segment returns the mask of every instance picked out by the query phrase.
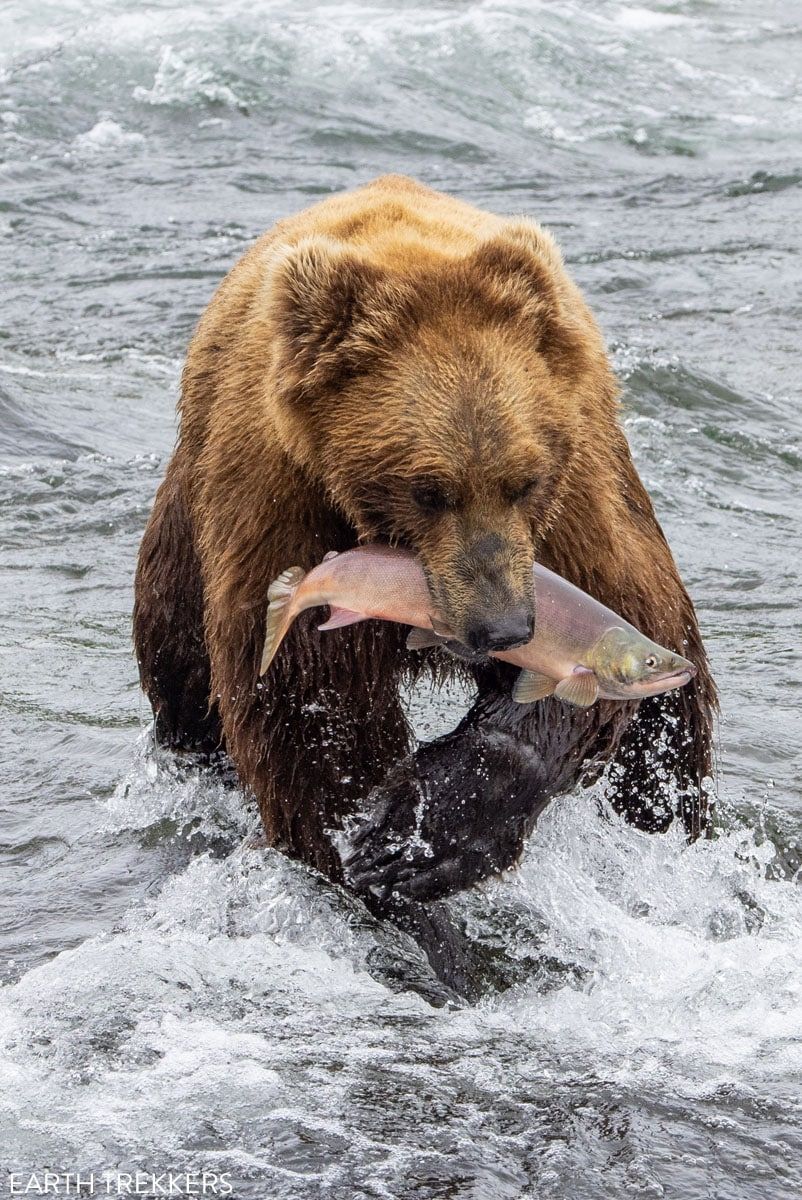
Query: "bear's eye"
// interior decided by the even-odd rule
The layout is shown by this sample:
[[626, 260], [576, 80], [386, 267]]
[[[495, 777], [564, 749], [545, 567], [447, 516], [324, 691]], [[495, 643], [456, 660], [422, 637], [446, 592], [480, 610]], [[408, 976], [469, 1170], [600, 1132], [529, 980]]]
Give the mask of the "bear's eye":
[[539, 482], [538, 477], [533, 477], [521, 484], [513, 485], [508, 488], [507, 493], [509, 499], [511, 503], [517, 503], [529, 497], [536, 488]]
[[455, 507], [455, 501], [442, 485], [428, 481], [414, 485], [411, 493], [414, 502], [421, 510], [429, 514], [443, 513]]

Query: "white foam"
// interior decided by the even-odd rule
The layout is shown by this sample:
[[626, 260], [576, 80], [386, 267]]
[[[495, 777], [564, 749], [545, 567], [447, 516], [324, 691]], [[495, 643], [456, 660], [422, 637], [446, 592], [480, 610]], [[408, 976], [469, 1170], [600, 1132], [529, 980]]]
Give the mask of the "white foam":
[[637, 5], [622, 7], [616, 15], [616, 22], [625, 28], [637, 31], [660, 30], [689, 23], [690, 19], [683, 14], [649, 9]]
[[145, 144], [145, 137], [140, 133], [126, 129], [116, 121], [110, 118], [102, 118], [89, 130], [76, 136], [73, 142], [74, 149], [85, 154], [98, 154], [115, 149], [140, 147]]
[[542, 134], [546, 137], [557, 142], [574, 143], [580, 143], [586, 140], [586, 136], [577, 129], [568, 128], [569, 118], [564, 113], [562, 122], [555, 117], [554, 113], [547, 108], [538, 105], [529, 109], [524, 117], [523, 122], [524, 127]]
[[200, 101], [237, 108], [244, 107], [243, 102], [229, 86], [217, 79], [212, 68], [196, 61], [190, 61], [168, 45], [163, 48], [153, 83], [149, 89], [138, 85], [133, 91], [133, 98], [143, 103], [156, 106], [191, 105]]
[[588, 810], [588, 797], [580, 793], [555, 802], [542, 819], [521, 872], [490, 889], [493, 901], [504, 904], [504, 888], [549, 931], [542, 951], [577, 964], [587, 972], [587, 984], [535, 998], [528, 989], [496, 1005], [499, 1016], [513, 1013], [563, 1052], [569, 1047], [595, 1068], [633, 1080], [660, 1076], [661, 1086], [683, 1091], [690, 1083], [724, 1076], [765, 1088], [776, 1077], [802, 1067], [802, 967], [790, 948], [802, 935], [802, 895], [795, 885], [766, 879], [766, 868], [776, 852], [769, 842], [758, 846], [751, 830], [735, 830], [714, 840], [687, 846], [679, 828], [659, 837], [638, 833], [609, 811], [603, 819]]
[[[182, 838], [194, 834], [233, 846], [244, 843], [261, 830], [254, 804], [238, 788], [228, 785], [212, 770], [180, 763], [173, 755], [154, 746], [152, 731], [146, 727], [140, 735], [131, 769], [104, 802], [99, 814], [99, 829], [113, 835], [123, 832], [137, 831], [142, 833], [161, 827], [163, 838], [172, 837]], [[160, 462], [157, 456], [139, 457], [131, 461], [142, 469], [151, 470]]]

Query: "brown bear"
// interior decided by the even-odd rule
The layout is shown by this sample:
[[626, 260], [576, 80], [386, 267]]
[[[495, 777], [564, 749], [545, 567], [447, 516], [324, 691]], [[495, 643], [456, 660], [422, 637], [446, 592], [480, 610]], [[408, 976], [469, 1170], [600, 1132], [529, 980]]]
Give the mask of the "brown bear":
[[[346, 857], [346, 877], [365, 895], [433, 900], [513, 864], [547, 799], [614, 762], [615, 803], [644, 829], [665, 829], [677, 807], [692, 838], [705, 828], [714, 690], [696, 618], [620, 427], [616, 384], [599, 330], [550, 236], [531, 220], [501, 218], [401, 177], [391, 176], [321, 202], [277, 224], [240, 260], [217, 290], [194, 335], [183, 372], [179, 438], [144, 536], [137, 571], [134, 631], [142, 682], [154, 709], [159, 741], [208, 755], [223, 748], [258, 801], [268, 841], [340, 881], [344, 867], [333, 843], [345, 817], [359, 808], [371, 811]], [[486, 658], [488, 651], [526, 642], [534, 624], [530, 569], [535, 559], [575, 582], [661, 643], [692, 659], [699, 673], [686, 689], [636, 704], [602, 703], [581, 711], [552, 699], [522, 707], [509, 698], [513, 670]], [[297, 621], [264, 682], [257, 679], [269, 582], [289, 565], [311, 568], [328, 552], [376, 538], [399, 544], [418, 554], [443, 617], [475, 657], [470, 666], [439, 651], [408, 651], [403, 628], [375, 622], [318, 635], [315, 611]], [[410, 732], [398, 688], [405, 678], [467, 670], [475, 676], [477, 700], [454, 732], [409, 754]]]

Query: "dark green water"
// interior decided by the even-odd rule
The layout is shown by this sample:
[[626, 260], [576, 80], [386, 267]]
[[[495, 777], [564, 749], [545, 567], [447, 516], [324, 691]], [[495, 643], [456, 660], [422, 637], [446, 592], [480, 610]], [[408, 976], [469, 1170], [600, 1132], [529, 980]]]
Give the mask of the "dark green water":
[[[802, 1002], [800, 860], [802, 461], [799, 374], [802, 13], [790, 0], [681, 0], [644, 7], [618, 2], [268, 3], [11, 2], [0, 6], [0, 687], [4, 736], [0, 799], [0, 1195], [10, 1169], [229, 1170], [237, 1197], [505, 1200], [512, 1197], [792, 1200], [802, 1189]], [[146, 748], [149, 713], [138, 692], [129, 632], [135, 550], [174, 436], [173, 413], [183, 349], [217, 281], [261, 230], [319, 195], [397, 170], [504, 213], [528, 213], [551, 227], [605, 327], [624, 388], [627, 434], [698, 607], [722, 691], [718, 841], [686, 849], [677, 835], [650, 839], [599, 813], [587, 794], [563, 798], [543, 817], [520, 873], [458, 903], [475, 935], [519, 964], [517, 986], [471, 1010], [448, 1014], [384, 989], [368, 972], [389, 936], [360, 923], [358, 911], [300, 869], [271, 854], [237, 851], [252, 817], [239, 796], [153, 759]], [[421, 729], [442, 729], [459, 711], [460, 698], [419, 696], [414, 699]]]

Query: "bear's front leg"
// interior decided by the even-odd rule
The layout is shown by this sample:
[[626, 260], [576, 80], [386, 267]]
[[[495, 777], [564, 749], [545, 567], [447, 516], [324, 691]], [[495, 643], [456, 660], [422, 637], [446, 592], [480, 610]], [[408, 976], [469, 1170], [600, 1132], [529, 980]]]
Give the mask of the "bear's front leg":
[[423, 901], [438, 898], [467, 888], [514, 865], [541, 811], [553, 796], [575, 784], [587, 768], [589, 759], [604, 746], [607, 752], [620, 731], [626, 706], [620, 706], [617, 720], [610, 705], [596, 705], [590, 710], [573, 710], [553, 699], [529, 706], [516, 705], [509, 697], [509, 677], [482, 689], [475, 705], [455, 731], [422, 747], [394, 768], [385, 782], [372, 793], [370, 814], [354, 835], [342, 862], [346, 878], [353, 888], [384, 901], [392, 894]]
[[465, 888], [512, 865], [519, 857], [524, 839], [550, 796], [543, 759], [535, 749], [498, 730], [467, 729], [452, 733], [423, 747], [396, 767], [386, 782], [371, 795], [375, 807], [356, 833], [343, 863], [347, 881], [358, 891], [370, 892], [383, 900], [393, 893], [420, 900], [431, 900]]

